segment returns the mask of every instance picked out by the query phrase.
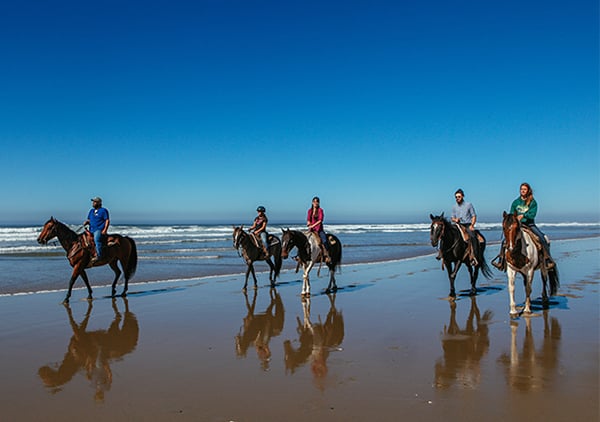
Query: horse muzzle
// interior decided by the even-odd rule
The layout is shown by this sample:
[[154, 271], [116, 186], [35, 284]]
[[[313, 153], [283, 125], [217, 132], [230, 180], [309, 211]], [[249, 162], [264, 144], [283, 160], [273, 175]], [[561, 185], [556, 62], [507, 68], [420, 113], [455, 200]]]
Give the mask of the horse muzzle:
[[40, 238], [42, 237], [38, 237], [37, 242], [37, 243], [41, 245], [45, 245], [47, 244], [47, 240], [45, 239]]

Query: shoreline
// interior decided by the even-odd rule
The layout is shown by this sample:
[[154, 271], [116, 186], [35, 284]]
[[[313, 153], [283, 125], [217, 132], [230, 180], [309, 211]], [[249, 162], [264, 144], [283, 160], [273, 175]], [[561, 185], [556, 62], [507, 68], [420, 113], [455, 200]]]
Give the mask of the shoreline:
[[[129, 289], [139, 286], [158, 284], [171, 284], [181, 282], [200, 282], [211, 279], [227, 277], [240, 277], [244, 276], [245, 272], [233, 272], [229, 273], [220, 273], [186, 277], [186, 276], [169, 279], [135, 281], [135, 276], [129, 283]], [[424, 253], [411, 255], [399, 258], [364, 261], [356, 261], [348, 263], [342, 262], [341, 268], [363, 265], [373, 265], [403, 262], [435, 255], [435, 250], [430, 253]], [[68, 288], [65, 283], [65, 288], [23, 292], [5, 293], [0, 293], [0, 298], [7, 297], [57, 293], [66, 292]], [[600, 236], [594, 235], [583, 237], [578, 237], [553, 240], [551, 244], [570, 242], [589, 239], [600, 239]], [[87, 290], [82, 281], [78, 279], [73, 288], [73, 292], [82, 291]], [[94, 291], [101, 289], [110, 289], [113, 282], [105, 284], [91, 284]], [[289, 268], [282, 268], [280, 276], [277, 283], [281, 282], [281, 275], [291, 273], [296, 270]], [[255, 265], [255, 271], [258, 276], [270, 273], [268, 269], [258, 270]], [[123, 281], [121, 276], [117, 284], [117, 291], [121, 288]], [[495, 242], [488, 242], [488, 246], [500, 245], [500, 241]], [[264, 262], [258, 261], [254, 264], [264, 264]], [[326, 267], [323, 271], [328, 271]], [[290, 261], [284, 261], [284, 264]], [[248, 282], [251, 283], [251, 277]]]

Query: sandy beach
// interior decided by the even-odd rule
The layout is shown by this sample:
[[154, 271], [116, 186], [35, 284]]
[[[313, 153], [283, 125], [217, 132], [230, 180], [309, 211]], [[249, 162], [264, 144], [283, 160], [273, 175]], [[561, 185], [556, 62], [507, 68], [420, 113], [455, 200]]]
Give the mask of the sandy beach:
[[[462, 295], [454, 302], [448, 300], [449, 283], [433, 255], [393, 262], [345, 265], [337, 276], [340, 289], [335, 295], [323, 294], [327, 275], [312, 273], [313, 296], [307, 301], [300, 298], [301, 274], [285, 270], [276, 289], [270, 290], [266, 273], [259, 273], [260, 289], [242, 293], [243, 276], [224, 276], [131, 286], [128, 298], [108, 298], [109, 289], [96, 288], [94, 302], [85, 301], [85, 291], [75, 289], [70, 306], [60, 305], [65, 292], [0, 297], [0, 402], [3, 420], [36, 421], [106, 420], [119, 421], [394, 421], [415, 418], [419, 420], [597, 420], [599, 416], [599, 328], [600, 238], [556, 241], [552, 246], [561, 276], [561, 288], [546, 311], [534, 300], [534, 314], [510, 320], [505, 274], [495, 271], [493, 280], [479, 279], [477, 297]], [[467, 270], [461, 270], [456, 287], [467, 292], [469, 286]], [[542, 280], [536, 275], [532, 297], [539, 298]], [[515, 298], [521, 305], [525, 294], [519, 281]], [[488, 260], [497, 253], [497, 244], [485, 252]], [[260, 272], [267, 267], [256, 264]]]

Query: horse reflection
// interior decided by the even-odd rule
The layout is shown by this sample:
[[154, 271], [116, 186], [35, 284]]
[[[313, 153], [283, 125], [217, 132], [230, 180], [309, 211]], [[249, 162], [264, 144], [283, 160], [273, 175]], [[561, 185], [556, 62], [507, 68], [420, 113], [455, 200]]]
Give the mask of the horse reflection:
[[247, 313], [243, 320], [243, 325], [240, 329], [240, 333], [235, 337], [236, 345], [236, 353], [238, 357], [245, 357], [250, 346], [254, 345], [258, 357], [261, 362], [261, 366], [263, 370], [268, 370], [271, 357], [271, 352], [269, 343], [271, 338], [277, 336], [282, 332], [284, 325], [284, 317], [285, 313], [283, 303], [280, 296], [273, 287], [270, 291], [270, 303], [264, 313], [255, 314], [257, 291], [255, 290], [253, 296], [252, 304], [249, 303], [247, 292], [244, 291]]
[[450, 301], [450, 321], [448, 326], [444, 326], [444, 330], [442, 338], [443, 358], [438, 360], [435, 366], [435, 384], [437, 388], [448, 388], [453, 385], [457, 385], [463, 388], [474, 388], [480, 383], [480, 367], [481, 359], [487, 354], [489, 347], [488, 325], [493, 315], [490, 310], [485, 311], [482, 318], [476, 302], [476, 297], [472, 295], [470, 311], [464, 329], [460, 329], [456, 319], [456, 301]]
[[335, 294], [326, 294], [330, 301], [330, 309], [324, 322], [318, 317], [319, 323], [312, 323], [310, 317], [310, 299], [304, 297], [302, 301], [303, 311], [303, 320], [297, 317], [297, 329], [299, 346], [295, 349], [290, 340], [284, 341], [285, 362], [286, 370], [293, 374], [300, 367], [311, 361], [311, 369], [315, 380], [320, 389], [324, 388], [324, 381], [328, 373], [327, 360], [331, 351], [336, 349], [342, 344], [344, 337], [344, 322], [342, 313], [335, 308]]
[[65, 303], [65, 306], [73, 334], [62, 362], [41, 367], [37, 372], [45, 385], [53, 394], [61, 391], [63, 386], [70, 382], [77, 373], [82, 371], [95, 390], [95, 401], [103, 401], [106, 392], [110, 390], [112, 382], [112, 372], [110, 364], [115, 361], [132, 352], [137, 346], [139, 331], [138, 322], [134, 314], [130, 312], [127, 299], [123, 298], [125, 309], [124, 315], [120, 313], [115, 299], [111, 300], [114, 313], [114, 319], [107, 330], [88, 331], [87, 327], [90, 320], [92, 308], [92, 301], [88, 302], [88, 308], [83, 320], [79, 325], [74, 319], [69, 305]]
[[511, 321], [511, 341], [510, 354], [506, 353], [502, 354], [498, 361], [505, 366], [508, 385], [512, 388], [521, 391], [547, 391], [553, 382], [559, 366], [559, 355], [561, 335], [561, 327], [557, 319], [553, 317], [549, 317], [548, 310], [543, 310], [543, 320], [544, 328], [542, 346], [536, 349], [532, 327], [532, 318], [525, 318], [525, 333], [520, 354], [517, 344], [518, 321]]

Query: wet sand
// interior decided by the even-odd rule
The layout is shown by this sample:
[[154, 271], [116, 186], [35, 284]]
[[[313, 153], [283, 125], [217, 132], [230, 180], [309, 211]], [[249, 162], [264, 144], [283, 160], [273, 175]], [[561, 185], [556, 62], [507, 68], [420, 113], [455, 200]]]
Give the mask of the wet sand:
[[[558, 262], [562, 286], [547, 311], [535, 300], [533, 314], [510, 320], [505, 275], [494, 270], [493, 280], [480, 279], [477, 297], [462, 295], [454, 302], [448, 300], [449, 280], [433, 256], [389, 263], [346, 265], [337, 276], [340, 289], [334, 296], [322, 293], [328, 279], [312, 274], [313, 295], [307, 302], [300, 299], [301, 275], [284, 271], [275, 291], [268, 288], [267, 273], [258, 273], [260, 289], [242, 294], [243, 277], [239, 276], [131, 286], [128, 298], [107, 299], [108, 289], [95, 289], [95, 300], [88, 304], [83, 290], [75, 290], [69, 307], [60, 305], [64, 292], [0, 298], [0, 403], [3, 420], [224, 421], [394, 421], [415, 418], [419, 420], [599, 420], [600, 238], [582, 240], [553, 242], [553, 254]], [[466, 293], [469, 287], [467, 270], [461, 270], [456, 287]], [[539, 298], [542, 280], [536, 275], [532, 297]], [[525, 294], [519, 281], [515, 298], [521, 305]], [[488, 260], [496, 254], [497, 245], [487, 251]], [[259, 262], [257, 270], [267, 269]]]

